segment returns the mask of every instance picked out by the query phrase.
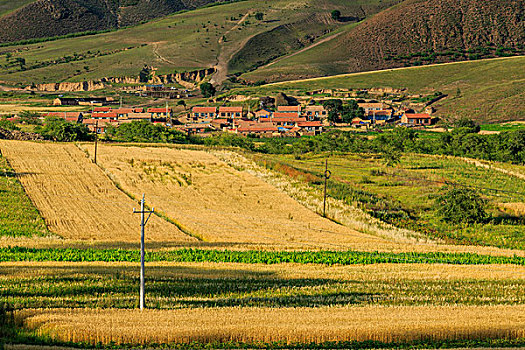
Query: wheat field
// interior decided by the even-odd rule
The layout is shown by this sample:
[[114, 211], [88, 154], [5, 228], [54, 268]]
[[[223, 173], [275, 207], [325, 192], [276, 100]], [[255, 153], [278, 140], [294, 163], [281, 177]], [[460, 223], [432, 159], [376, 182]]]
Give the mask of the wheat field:
[[[287, 280], [292, 279], [326, 279], [342, 281], [382, 281], [387, 282], [395, 280], [440, 281], [469, 280], [516, 280], [523, 279], [525, 275], [525, 266], [513, 265], [462, 265], [440, 264], [383, 264], [335, 266], [292, 264], [288, 263], [272, 265], [256, 264], [199, 262], [192, 263], [152, 262], [147, 264], [148, 278], [154, 280], [158, 278], [191, 278], [214, 279], [237, 278], [270, 278]], [[88, 274], [106, 275], [112, 273], [124, 276], [138, 277], [139, 263], [119, 262], [30, 262], [22, 261], [20, 262], [3, 262], [0, 266], [0, 280], [7, 280], [13, 278], [31, 278], [84, 276]]]
[[[132, 212], [134, 207], [139, 207], [139, 205], [117, 189], [104, 173], [73, 144], [61, 144], [12, 141], [0, 141], [0, 150], [15, 171], [30, 198], [43, 216], [50, 231], [65, 239], [95, 241], [136, 242], [140, 241], [140, 217]], [[148, 241], [190, 242], [194, 240], [183, 233], [175, 226], [155, 216], [149, 224], [151, 230], [147, 237]]]
[[252, 175], [229, 166], [213, 155], [203, 151], [167, 148], [141, 147], [127, 147], [103, 145], [99, 147], [98, 158], [102, 166], [123, 189], [135, 196], [139, 196], [143, 191], [147, 193], [147, 202], [164, 213], [184, 229], [208, 242], [223, 242], [236, 244], [298, 248], [333, 249], [367, 247], [375, 247], [388, 241], [381, 238], [361, 233], [323, 218], [298, 203], [287, 195]]
[[418, 306], [380, 307], [376, 306], [358, 307], [290, 308], [224, 308], [163, 310], [88, 310], [80, 309], [26, 310], [17, 312], [15, 317], [27, 327], [34, 330], [39, 334], [63, 341], [98, 343], [121, 343], [144, 344], [150, 343], [229, 342], [253, 342], [318, 343], [333, 341], [365, 341], [370, 340], [391, 343], [425, 340], [430, 341], [501, 338], [514, 339], [525, 337], [525, 305], [520, 305], [506, 306]]

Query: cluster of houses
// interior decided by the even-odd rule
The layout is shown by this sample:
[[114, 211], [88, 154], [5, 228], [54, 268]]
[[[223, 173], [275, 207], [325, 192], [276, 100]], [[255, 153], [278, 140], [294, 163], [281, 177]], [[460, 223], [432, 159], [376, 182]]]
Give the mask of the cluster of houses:
[[[208, 130], [221, 130], [245, 135], [278, 136], [293, 136], [316, 135], [322, 132], [325, 127], [332, 125], [328, 120], [328, 111], [321, 105], [310, 105], [306, 106], [278, 106], [276, 111], [262, 109], [254, 112], [244, 111], [242, 107], [193, 107], [184, 121], [184, 129], [189, 132], [202, 133]], [[351, 125], [357, 128], [378, 126], [394, 123], [406, 126], [427, 126], [432, 124], [433, 119], [430, 113], [411, 113], [407, 110], [395, 111], [383, 103], [358, 103], [359, 107], [363, 109], [364, 113], [363, 117], [356, 117], [351, 121]]]
[[[67, 121], [85, 124], [91, 132], [104, 133], [109, 125], [117, 127], [123, 124], [135, 121], [146, 121], [172, 127], [188, 133], [199, 134], [205, 134], [211, 131], [221, 131], [240, 134], [247, 136], [277, 137], [288, 136], [295, 137], [320, 134], [328, 126], [332, 125], [328, 119], [329, 112], [321, 105], [313, 105], [299, 106], [278, 106], [275, 111], [264, 108], [253, 112], [245, 109], [241, 106], [196, 106], [176, 119], [174, 111], [170, 108], [116, 108], [100, 106], [93, 109], [91, 113], [75, 112], [56, 112], [48, 113], [43, 116], [63, 118]], [[359, 107], [363, 109], [365, 115], [352, 119], [351, 124], [355, 128], [380, 126], [392, 123], [408, 126], [426, 126], [431, 125], [433, 119], [430, 113], [411, 113], [405, 110], [396, 111], [383, 103], [359, 103]]]
[[246, 135], [258, 135], [267, 137], [278, 136], [294, 136], [315, 135], [320, 134], [323, 130], [323, 121], [326, 120], [327, 112], [322, 106], [309, 106], [305, 107], [297, 106], [279, 106], [276, 111], [266, 109], [262, 109], [255, 112], [246, 111], [241, 107], [193, 107], [190, 113], [186, 116], [184, 128], [186, 131], [198, 133], [211, 129], [218, 130]]
[[91, 132], [96, 132], [100, 134], [105, 133], [107, 127], [111, 125], [117, 127], [123, 124], [135, 121], [146, 121], [166, 125], [172, 115], [172, 110], [169, 108], [150, 108], [146, 110], [143, 108], [125, 108], [95, 107], [91, 113], [83, 112], [53, 112], [44, 114], [44, 117], [51, 117], [62, 118], [69, 122], [85, 124]]

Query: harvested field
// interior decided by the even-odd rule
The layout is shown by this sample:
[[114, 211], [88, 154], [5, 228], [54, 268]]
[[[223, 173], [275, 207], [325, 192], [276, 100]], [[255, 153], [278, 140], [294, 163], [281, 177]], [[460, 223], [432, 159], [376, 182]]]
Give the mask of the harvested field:
[[373, 306], [359, 307], [293, 308], [226, 308], [163, 310], [83, 310], [75, 309], [39, 310], [26, 310], [18, 312], [15, 317], [27, 327], [36, 330], [38, 334], [64, 341], [99, 343], [129, 343], [140, 344], [182, 342], [252, 342], [319, 343], [333, 341], [363, 341], [372, 340], [390, 343], [426, 340], [432, 341], [500, 338], [515, 339], [525, 337], [525, 305], [513, 306], [487, 306], [477, 307], [453, 306], [379, 307]]
[[307, 209], [285, 194], [250, 174], [236, 170], [207, 152], [181, 149], [144, 147], [146, 148], [112, 146], [102, 145], [99, 149], [99, 160], [102, 165], [122, 187], [137, 198], [143, 191], [147, 193], [147, 201], [150, 206], [157, 208], [194, 235], [201, 237], [206, 241], [264, 245], [297, 248], [327, 248], [332, 249], [374, 247], [388, 242], [386, 240], [362, 233], [332, 222]]
[[[140, 238], [139, 216], [132, 213], [133, 208], [139, 206], [115, 187], [103, 172], [95, 165], [73, 144], [36, 143], [13, 141], [0, 141], [0, 148], [4, 156], [10, 163], [29, 196], [44, 218], [49, 229], [65, 239], [80, 240], [122, 242], [138, 242]], [[193, 239], [184, 234], [175, 226], [155, 216], [150, 223], [151, 231], [147, 238], [150, 241], [189, 242]]]

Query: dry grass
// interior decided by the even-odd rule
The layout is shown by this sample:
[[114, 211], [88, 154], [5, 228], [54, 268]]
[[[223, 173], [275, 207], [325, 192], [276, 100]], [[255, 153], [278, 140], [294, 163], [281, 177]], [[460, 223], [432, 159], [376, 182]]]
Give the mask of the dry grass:
[[[409, 280], [432, 281], [472, 280], [516, 280], [523, 279], [525, 275], [525, 267], [514, 265], [472, 265], [412, 264], [388, 264], [333, 266], [290, 264], [267, 265], [259, 264], [213, 263], [184, 263], [155, 262], [147, 264], [148, 278], [154, 280], [158, 278], [192, 278], [213, 279], [236, 278], [272, 278], [285, 280], [290, 279], [326, 279], [342, 281], [387, 281]], [[110, 273], [137, 277], [139, 264], [135, 263], [115, 262], [110, 263], [96, 262], [5, 262], [0, 265], [0, 280], [15, 278], [60, 277], [85, 276], [93, 274], [105, 275]]]
[[152, 310], [80, 310], [76, 309], [28, 310], [17, 312], [16, 317], [24, 322], [25, 326], [40, 334], [64, 341], [99, 343], [134, 343], [138, 344], [179, 342], [186, 343], [194, 341], [205, 342], [268, 342], [281, 341], [289, 343], [302, 343], [334, 341], [360, 341], [373, 340], [385, 342], [403, 342], [423, 340], [448, 340], [502, 338], [512, 339], [525, 337], [525, 305], [466, 307], [462, 306], [437, 307], [429, 306], [405, 307], [332, 307], [312, 309], [308, 308], [233, 308], [187, 309], [160, 311]]
[[384, 239], [361, 233], [344, 226], [336, 224], [317, 215], [274, 187], [245, 172], [237, 170], [210, 154], [202, 151], [185, 150], [166, 148], [147, 148], [111, 146], [104, 145], [99, 148], [99, 159], [102, 165], [116, 182], [136, 197], [144, 191], [147, 195], [149, 205], [162, 211], [188, 231], [210, 242], [221, 242], [264, 245], [294, 248], [362, 249], [371, 248], [386, 243]]
[[525, 203], [521, 203], [519, 202], [517, 203], [501, 203], [500, 202], [499, 207], [508, 212], [509, 212], [514, 215], [521, 216], [525, 216]]
[[[43, 216], [50, 230], [66, 239], [121, 242], [136, 242], [140, 240], [139, 216], [132, 213], [133, 208], [139, 206], [115, 187], [102, 171], [95, 165], [73, 144], [33, 143], [29, 142], [1, 141], [0, 149], [18, 175], [19, 179], [31, 199]], [[150, 232], [147, 237], [149, 241], [167, 241], [188, 242], [192, 240], [173, 225], [155, 217], [151, 220]]]

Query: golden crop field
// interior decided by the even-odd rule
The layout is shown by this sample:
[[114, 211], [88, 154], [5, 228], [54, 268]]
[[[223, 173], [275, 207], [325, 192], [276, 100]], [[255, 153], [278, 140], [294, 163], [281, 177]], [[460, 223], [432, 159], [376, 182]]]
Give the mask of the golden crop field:
[[[134, 207], [139, 207], [137, 203], [118, 190], [101, 169], [91, 162], [82, 151], [72, 144], [62, 144], [9, 141], [0, 141], [0, 149], [15, 171], [25, 190], [44, 218], [49, 230], [65, 239], [76, 240], [123, 242], [138, 242], [140, 238], [140, 217], [132, 212]], [[175, 226], [157, 217], [153, 217], [150, 224], [151, 232], [147, 237], [148, 241], [189, 242], [195, 240], [183, 233]]]
[[99, 149], [98, 158], [100, 163], [122, 188], [137, 197], [145, 191], [149, 205], [163, 212], [171, 219], [179, 223], [183, 228], [209, 242], [222, 242], [234, 244], [266, 246], [337, 249], [357, 248], [364, 249], [387, 243], [384, 239], [361, 233], [323, 218], [305, 207], [267, 183], [245, 172], [234, 169], [213, 155], [203, 151], [181, 149], [150, 147], [126, 147], [102, 145]]
[[[385, 264], [334, 266], [294, 264], [279, 264], [273, 265], [255, 264], [198, 262], [192, 263], [152, 262], [147, 264], [148, 276], [152, 281], [158, 278], [174, 278], [231, 279], [242, 278], [255, 279], [259, 278], [288, 280], [302, 278], [307, 279], [329, 279], [341, 281], [378, 281], [407, 280], [430, 281], [476, 280], [516, 280], [523, 279], [525, 275], [525, 266], [513, 265], [461, 265], [439, 264]], [[24, 262], [3, 262], [0, 266], [0, 280], [6, 280], [14, 278], [42, 278], [55, 276], [65, 278], [76, 276], [117, 274], [123, 276], [138, 277], [138, 264], [126, 262]]]
[[16, 313], [15, 317], [27, 327], [36, 330], [38, 334], [65, 341], [99, 343], [131, 343], [136, 344], [182, 342], [252, 342], [319, 343], [330, 341], [364, 341], [371, 340], [391, 343], [424, 340], [488, 339], [495, 338], [517, 339], [525, 337], [525, 305], [512, 306], [415, 306], [383, 307], [379, 306], [359, 307], [287, 308], [223, 308], [163, 310], [87, 310], [79, 309], [25, 310]]

